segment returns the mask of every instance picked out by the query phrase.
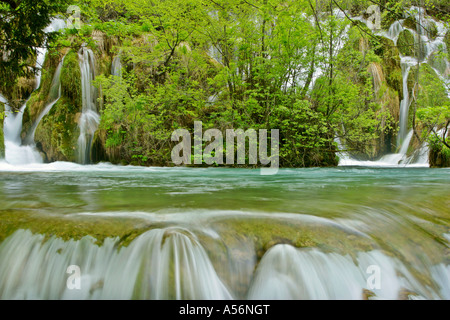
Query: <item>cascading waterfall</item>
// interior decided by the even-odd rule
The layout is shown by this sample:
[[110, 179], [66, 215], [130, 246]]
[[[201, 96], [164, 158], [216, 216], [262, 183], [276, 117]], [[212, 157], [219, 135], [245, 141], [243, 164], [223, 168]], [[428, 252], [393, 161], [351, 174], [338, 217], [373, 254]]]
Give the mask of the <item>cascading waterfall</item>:
[[[120, 247], [118, 238], [107, 238], [100, 247], [91, 237], [67, 241], [54, 237], [46, 240], [43, 235], [33, 234], [27, 230], [19, 230], [7, 238], [0, 246], [0, 299], [68, 299], [159, 300], [224, 300], [235, 299], [238, 295], [228, 288], [215, 269], [213, 261], [193, 233], [183, 228], [172, 227], [150, 230], [133, 240], [128, 247]], [[368, 298], [365, 294], [370, 293], [374, 299], [395, 300], [401, 297], [402, 291], [414, 293], [409, 298], [428, 299], [450, 299], [448, 287], [450, 281], [448, 266], [441, 263], [430, 267], [431, 279], [442, 286], [422, 285], [402, 262], [378, 250], [359, 252], [354, 256], [322, 251], [311, 248], [298, 249], [290, 245], [278, 244], [269, 249], [258, 264], [254, 264], [255, 272], [247, 275], [244, 283], [249, 283], [245, 298], [251, 300], [298, 300], [319, 299], [323, 300], [346, 299], [356, 300]], [[71, 282], [69, 266], [76, 266], [80, 269], [79, 287], [75, 290], [67, 285]], [[382, 276], [379, 284], [370, 282], [370, 271], [375, 265]]]
[[[434, 21], [432, 18], [425, 16], [423, 8], [413, 7], [405, 14], [414, 18], [416, 22], [416, 30], [407, 28], [403, 25], [405, 20], [396, 21], [389, 27], [388, 31], [378, 31], [377, 34], [393, 41], [396, 46], [399, 37], [402, 31], [407, 30], [414, 34], [415, 46], [419, 51], [416, 57], [406, 56], [400, 55], [402, 74], [403, 99], [400, 104], [399, 129], [397, 137], [397, 145], [399, 152], [383, 156], [379, 161], [359, 161], [352, 159], [349, 155], [345, 154], [341, 159], [340, 165], [373, 165], [377, 166], [384, 165], [392, 166], [401, 165], [428, 165], [428, 147], [425, 141], [421, 148], [408, 158], [407, 153], [409, 145], [412, 139], [413, 132], [409, 127], [408, 122], [410, 106], [412, 102], [410, 89], [415, 90], [408, 87], [408, 79], [412, 68], [419, 67], [422, 63], [427, 63], [431, 66], [443, 83], [450, 84], [450, 64], [446, 57], [447, 49], [444, 39], [447, 30], [442, 22]], [[437, 35], [433, 38], [430, 31], [433, 24], [437, 27]], [[439, 52], [445, 53], [436, 60], [434, 56]], [[366, 23], [364, 18], [358, 17], [356, 19]], [[448, 95], [450, 98], [450, 91], [447, 90]]]
[[403, 98], [400, 104], [399, 131], [397, 138], [397, 145], [401, 146], [405, 143], [405, 139], [408, 131], [408, 119], [410, 104], [410, 97], [408, 85], [408, 79], [411, 68], [418, 62], [414, 59], [409, 57], [402, 57], [401, 60], [402, 75], [403, 85]]
[[0, 101], [4, 103], [5, 107], [4, 132], [5, 155], [5, 159], [9, 164], [18, 165], [37, 163], [42, 163], [42, 158], [41, 156], [34, 146], [22, 145], [21, 133], [22, 127], [23, 113], [26, 107], [26, 101], [18, 112], [13, 112], [4, 98], [0, 98]]
[[397, 299], [400, 288], [399, 280], [396, 274], [396, 268], [392, 260], [377, 251], [358, 254], [355, 262], [352, 257], [331, 253], [324, 253], [316, 249], [299, 250], [289, 245], [277, 245], [269, 250], [263, 258], [259, 266], [250, 291], [250, 299], [263, 300], [283, 299], [290, 300], [334, 300], [338, 299], [355, 300], [361, 299], [362, 294], [367, 287], [367, 270], [369, 266], [375, 264], [380, 267], [383, 277], [380, 286], [384, 290], [377, 290], [376, 296], [380, 299], [393, 300]]
[[52, 82], [48, 98], [49, 103], [46, 106], [42, 112], [41, 112], [31, 128], [30, 131], [25, 140], [24, 143], [28, 145], [34, 145], [35, 132], [41, 121], [50, 111], [54, 105], [58, 102], [61, 96], [61, 84], [60, 77], [64, 59], [64, 57], [59, 64], [55, 72]]
[[[42, 74], [41, 70], [44, 63], [46, 54], [47, 52], [46, 44], [45, 42], [44, 47], [40, 48], [37, 48], [38, 55], [37, 57], [36, 66], [38, 69], [36, 76], [36, 80], [37, 84], [36, 86], [36, 90], [40, 88], [41, 80], [41, 74]], [[49, 26], [47, 26], [44, 30], [44, 32], [48, 33], [52, 32], [56, 32], [66, 27], [66, 23], [63, 19], [55, 18], [53, 18]]]
[[[42, 163], [43, 161], [42, 157], [35, 147], [34, 143], [27, 143], [28, 139], [23, 145], [21, 136], [22, 130], [23, 114], [25, 110], [28, 99], [23, 105], [18, 112], [13, 112], [10, 107], [6, 99], [0, 94], [0, 102], [4, 103], [5, 107], [4, 132], [5, 154], [5, 159], [9, 164], [18, 165], [37, 163]], [[38, 69], [36, 75], [36, 86], [34, 91], [40, 89], [41, 77], [41, 69], [45, 60], [47, 49], [45, 48], [37, 48], [36, 67]], [[53, 19], [49, 26], [43, 30], [46, 32], [54, 32], [66, 27], [63, 19]]]
[[401, 147], [398, 153], [385, 155], [377, 162], [380, 163], [386, 163], [384, 164], [388, 165], [407, 164], [407, 152], [413, 136], [413, 130], [410, 130], [402, 141], [401, 146]]
[[397, 41], [400, 34], [404, 29], [401, 22], [399, 21], [395, 21], [390, 27], [385, 35], [385, 37], [389, 38], [390, 39], [397, 45]]
[[[0, 245], [0, 299], [7, 299], [135, 299], [193, 299], [197, 300], [214, 299], [232, 299], [231, 295], [216, 273], [205, 251], [193, 234], [186, 230], [177, 228], [151, 230], [138, 237], [127, 247], [117, 248], [119, 239], [106, 239], [102, 246], [96, 246], [94, 238], [86, 237], [78, 241], [72, 240], [65, 242], [55, 237], [45, 241], [42, 235], [34, 235], [29, 231], [19, 230]], [[70, 290], [67, 286], [68, 275], [66, 269], [71, 265], [77, 265], [81, 269], [80, 290]]]
[[[22, 145], [22, 140], [21, 136], [22, 128], [23, 116], [27, 103], [29, 99], [28, 98], [18, 112], [14, 112], [10, 107], [6, 99], [1, 95], [0, 100], [5, 106], [4, 131], [5, 159], [9, 164], [18, 165], [34, 163], [42, 163], [43, 161], [41, 156], [34, 146]], [[38, 49], [37, 52], [36, 66], [39, 70], [37, 74], [36, 73], [37, 89], [40, 85], [40, 79], [41, 75], [39, 66], [40, 67], [45, 59], [46, 49]]]
[[[415, 67], [419, 68], [422, 63], [426, 63], [431, 66], [443, 83], [447, 83], [450, 72], [450, 66], [448, 61], [445, 57], [448, 49], [443, 41], [447, 30], [442, 22], [435, 21], [431, 18], [424, 15], [424, 9], [412, 6], [407, 15], [414, 17], [416, 24], [416, 30], [407, 29], [415, 35], [415, 45], [419, 51], [416, 58], [401, 56], [403, 83], [404, 98], [401, 103], [400, 112], [400, 129], [398, 137], [398, 143], [406, 156], [407, 147], [404, 147], [404, 143], [409, 145], [410, 139], [404, 138], [408, 129], [408, 118], [410, 101], [407, 80], [411, 68]], [[428, 164], [428, 146], [425, 141], [422, 147], [412, 156], [408, 159], [403, 159], [405, 163], [427, 164]], [[432, 25], [436, 25], [437, 33], [434, 39], [430, 31]], [[433, 55], [440, 52], [444, 54], [439, 57], [440, 63], [436, 63]], [[449, 98], [450, 96], [450, 91], [447, 91]]]
[[111, 73], [111, 75], [118, 77], [122, 77], [122, 68], [123, 68], [121, 60], [121, 55], [120, 53], [116, 56], [115, 56], [112, 62]]
[[89, 164], [91, 161], [91, 148], [95, 133], [97, 131], [100, 120], [100, 116], [97, 111], [97, 92], [92, 83], [95, 78], [95, 58], [92, 50], [84, 47], [82, 47], [78, 54], [81, 73], [82, 97], [82, 111], [79, 122], [80, 135], [78, 139], [78, 162], [82, 164]]

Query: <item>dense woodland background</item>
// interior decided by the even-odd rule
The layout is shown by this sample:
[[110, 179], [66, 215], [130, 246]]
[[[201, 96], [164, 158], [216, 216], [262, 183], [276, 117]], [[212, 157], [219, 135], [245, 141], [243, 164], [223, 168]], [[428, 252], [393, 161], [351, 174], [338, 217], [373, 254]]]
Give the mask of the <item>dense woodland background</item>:
[[[23, 139], [48, 102], [53, 76], [58, 65], [64, 57], [61, 75], [61, 97], [36, 130], [35, 140], [49, 161], [75, 161], [82, 94], [78, 52], [84, 46], [94, 51], [96, 72], [95, 85], [98, 90], [97, 107], [101, 116], [100, 126], [95, 135], [91, 158], [92, 162], [107, 161], [114, 163], [144, 165], [171, 165], [171, 133], [178, 128], [193, 130], [194, 121], [203, 121], [203, 129], [279, 129], [281, 136], [280, 162], [282, 167], [335, 166], [339, 162], [337, 137], [352, 155], [360, 159], [374, 159], [396, 151], [400, 101], [403, 97], [402, 76], [399, 54], [420, 55], [420, 47], [405, 35], [397, 44], [373, 32], [363, 23], [350, 17], [367, 17], [366, 10], [370, 5], [379, 4], [382, 15], [382, 28], [386, 30], [395, 21], [405, 18], [405, 12], [414, 5], [424, 7], [428, 15], [449, 25], [450, 6], [447, 0], [422, 1], [316, 0], [162, 0], [148, 1], [142, 0], [40, 1], [24, 0], [19, 1], [0, 1], [0, 86], [0, 91], [16, 111], [31, 94], [24, 116]], [[448, 126], [450, 117], [449, 89], [426, 63], [412, 71], [408, 84], [414, 93], [409, 119], [415, 134], [410, 152], [427, 140], [431, 147], [430, 165], [450, 166], [450, 144], [446, 134], [436, 135], [436, 129]], [[71, 5], [79, 6], [81, 15], [80, 28], [68, 28], [52, 34], [43, 31], [54, 17], [69, 19], [67, 8]], [[42, 69], [41, 86], [36, 91], [34, 80], [36, 48], [43, 46], [49, 50]], [[114, 59], [120, 59], [122, 67], [119, 75], [112, 75]], [[443, 55], [450, 59], [449, 51], [436, 52], [436, 59]], [[449, 49], [450, 35], [448, 31], [443, 37]], [[419, 22], [409, 17], [412, 29]]]

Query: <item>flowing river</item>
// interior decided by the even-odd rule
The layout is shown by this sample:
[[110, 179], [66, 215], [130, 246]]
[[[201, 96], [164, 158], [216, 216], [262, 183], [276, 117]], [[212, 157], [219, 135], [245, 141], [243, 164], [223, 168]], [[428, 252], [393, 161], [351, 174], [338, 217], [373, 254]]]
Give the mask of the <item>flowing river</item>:
[[63, 163], [13, 166], [3, 162], [0, 166], [0, 299], [263, 299], [450, 299], [450, 201], [449, 194], [450, 170], [419, 167], [391, 168], [349, 167], [301, 169], [283, 169], [275, 176], [261, 176], [259, 170], [210, 168], [156, 168], [124, 167], [102, 164], [91, 166]]

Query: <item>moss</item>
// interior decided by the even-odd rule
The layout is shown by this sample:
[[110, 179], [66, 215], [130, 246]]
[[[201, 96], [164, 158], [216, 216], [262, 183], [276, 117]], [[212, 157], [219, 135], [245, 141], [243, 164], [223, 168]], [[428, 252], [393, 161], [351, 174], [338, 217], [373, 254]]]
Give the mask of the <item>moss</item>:
[[22, 129], [23, 135], [26, 135], [34, 122], [42, 111], [43, 111], [48, 102], [48, 97], [51, 86], [53, 79], [54, 74], [62, 56], [57, 50], [50, 50], [46, 56], [43, 66], [41, 76], [41, 81], [40, 86], [37, 90], [33, 92], [27, 104], [27, 108], [25, 109], [23, 121], [23, 127]]
[[298, 248], [319, 248], [325, 252], [338, 252], [344, 254], [352, 254], [355, 247], [363, 251], [373, 250], [373, 244], [368, 239], [335, 227], [317, 223], [308, 223], [297, 221], [279, 221], [275, 219], [265, 218], [241, 218], [230, 218], [215, 222], [213, 227], [218, 231], [226, 247], [240, 247], [236, 245], [242, 242], [252, 243], [257, 253], [257, 259], [260, 260], [267, 250], [278, 244], [289, 244]]
[[415, 42], [414, 38], [414, 34], [410, 31], [409, 30], [405, 30], [400, 33], [400, 34], [398, 38], [397, 45], [397, 47], [401, 54], [405, 56], [414, 56], [414, 51], [415, 53], [414, 46]]
[[434, 22], [430, 22], [426, 29], [427, 36], [431, 39], [435, 40], [438, 34], [438, 30], [436, 24]]
[[[442, 143], [436, 141], [433, 143], [431, 143], [429, 157], [430, 167], [435, 168], [446, 168], [450, 167], [450, 149], [449, 149]], [[449, 141], [448, 137], [447, 139], [447, 143]]]
[[82, 106], [82, 96], [81, 75], [81, 71], [80, 71], [78, 54], [74, 50], [70, 50], [67, 54], [64, 59], [63, 67], [61, 73], [61, 84], [62, 96], [66, 97], [71, 103], [73, 105]]
[[[47, 116], [43, 118], [35, 134], [35, 141], [41, 143], [43, 149], [47, 155], [49, 161], [75, 161], [75, 147], [77, 143], [78, 131], [77, 118], [81, 109], [82, 101], [81, 74], [78, 59], [78, 53], [72, 49], [66, 53], [61, 73], [61, 97], [57, 103], [52, 108]], [[48, 102], [48, 97], [52, 82], [54, 73], [62, 57], [62, 54], [55, 52], [47, 57], [45, 64], [46, 71], [43, 75], [41, 88], [35, 92], [30, 100], [29, 117], [30, 121], [25, 121], [24, 129], [27, 130]]]
[[382, 60], [382, 67], [386, 80], [388, 86], [392, 88], [402, 96], [403, 96], [402, 73], [400, 59], [400, 54], [399, 49], [395, 46], [393, 41], [389, 39], [383, 37], [377, 36], [376, 39], [376, 44], [374, 40], [375, 39], [371, 39], [371, 45], [374, 49], [375, 54], [379, 56]]
[[71, 100], [66, 97], [61, 97], [59, 101], [55, 104], [50, 112], [42, 121], [36, 132], [35, 140], [41, 142], [43, 149], [47, 154], [49, 161], [75, 161], [75, 147], [77, 144], [77, 140], [79, 133], [77, 122], [77, 114], [79, 111], [79, 106], [73, 104]]
[[2, 223], [0, 226], [0, 243], [11, 234], [20, 229], [24, 229], [29, 230], [34, 233], [44, 235], [46, 240], [52, 237], [56, 237], [65, 241], [72, 240], [79, 240], [86, 236], [90, 236], [96, 239], [99, 246], [108, 238], [120, 238], [120, 245], [126, 246], [133, 240], [141, 234], [148, 230], [150, 226], [143, 224], [141, 220], [125, 219], [118, 218], [104, 219], [96, 217], [82, 217], [59, 215], [61, 216], [51, 215], [37, 215], [29, 212], [13, 210], [15, 211], [4, 210], [0, 214], [0, 219]]
[[416, 30], [416, 21], [413, 17], [409, 16], [404, 20], [403, 25], [406, 29], [407, 28], [414, 30]]

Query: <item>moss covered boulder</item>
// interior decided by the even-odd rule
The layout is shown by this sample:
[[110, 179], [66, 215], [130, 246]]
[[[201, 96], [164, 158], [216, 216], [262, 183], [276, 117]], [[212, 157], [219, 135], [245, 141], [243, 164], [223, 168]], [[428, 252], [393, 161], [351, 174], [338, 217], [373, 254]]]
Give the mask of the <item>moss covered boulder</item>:
[[401, 66], [400, 55], [399, 49], [397, 48], [392, 40], [380, 36], [376, 36], [376, 41], [373, 39], [370, 40], [372, 41], [371, 45], [374, 49], [375, 54], [379, 56], [382, 60], [381, 64], [387, 85], [389, 87], [393, 89], [399, 93], [400, 97], [404, 96], [403, 95], [402, 74]]
[[402, 55], [414, 57], [423, 60], [426, 56], [426, 44], [424, 41], [420, 41], [420, 38], [410, 30], [406, 29], [400, 33], [398, 38], [397, 45], [398, 49]]
[[417, 26], [415, 18], [411, 16], [409, 16], [404, 20], [403, 25], [406, 29], [407, 28], [414, 30], [416, 30]]
[[415, 41], [414, 38], [414, 34], [409, 30], [403, 30], [399, 35], [397, 43], [397, 47], [401, 54], [405, 56], [414, 56], [414, 45]]
[[47, 154], [48, 159], [50, 162], [57, 161], [75, 161], [75, 151], [79, 134], [77, 120], [79, 116], [79, 107], [71, 102], [67, 97], [62, 97], [53, 107], [48, 114], [41, 122], [40, 126], [37, 128], [34, 141], [42, 143], [42, 148]]
[[429, 22], [425, 27], [425, 32], [428, 37], [429, 38], [435, 40], [438, 35], [438, 30], [436, 24], [433, 22]]
[[67, 98], [71, 102], [75, 105], [82, 106], [82, 93], [81, 78], [81, 74], [78, 57], [78, 53], [74, 50], [70, 50], [67, 54], [64, 59], [63, 67], [61, 73], [61, 84], [62, 96]]
[[[35, 142], [40, 144], [47, 155], [48, 161], [75, 161], [75, 150], [79, 133], [77, 120], [81, 111], [82, 99], [81, 78], [81, 74], [78, 61], [78, 53], [73, 49], [65, 53], [61, 74], [61, 97], [48, 113], [41, 121], [36, 130], [35, 137]], [[35, 119], [49, 101], [47, 99], [55, 70], [62, 58], [56, 59], [50, 59], [48, 73], [43, 80], [42, 87], [42, 92], [38, 94], [33, 102], [33, 106], [30, 110], [31, 119]]]
[[[432, 143], [430, 147], [429, 159], [430, 167], [435, 168], [437, 168], [450, 167], [450, 149], [449, 149], [441, 143]], [[447, 135], [447, 141], [449, 140]]]
[[54, 74], [59, 63], [65, 54], [54, 49], [49, 51], [43, 65], [41, 79], [41, 83], [39, 88], [33, 92], [27, 104], [27, 107], [24, 112], [22, 132], [22, 137], [29, 142], [28, 139], [32, 139], [31, 134], [32, 134], [31, 129], [33, 125], [47, 105], [51, 102], [49, 96]]

